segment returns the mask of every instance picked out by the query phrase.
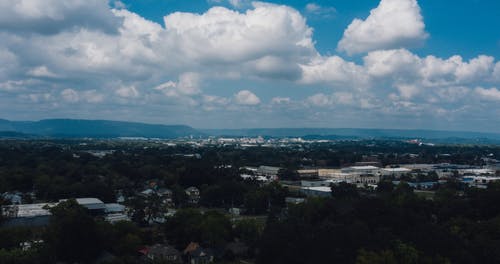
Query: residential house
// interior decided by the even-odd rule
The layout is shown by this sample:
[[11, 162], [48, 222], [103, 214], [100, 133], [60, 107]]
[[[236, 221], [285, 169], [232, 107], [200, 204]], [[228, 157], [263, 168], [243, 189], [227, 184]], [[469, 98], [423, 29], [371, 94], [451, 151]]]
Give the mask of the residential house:
[[150, 247], [146, 247], [145, 249], [140, 251], [147, 257], [147, 258], [156, 262], [163, 261], [170, 263], [182, 263], [181, 253], [178, 250], [171, 246], [167, 245], [159, 244], [157, 244]]
[[188, 203], [193, 204], [198, 204], [198, 203], [200, 199], [200, 192], [198, 188], [194, 187], [190, 187], [185, 190], [185, 191], [188, 196]]
[[191, 242], [186, 248], [183, 252], [186, 257], [189, 264], [201, 264], [212, 263], [214, 260], [214, 255], [211, 249], [205, 249], [202, 247], [197, 243]]
[[166, 205], [167, 207], [171, 207], [174, 205], [173, 200], [173, 192], [169, 189], [165, 188], [161, 188], [156, 191], [156, 192], [161, 198], [162, 199], [162, 203]]
[[224, 250], [225, 251], [224, 254], [226, 257], [227, 258], [238, 257], [246, 257], [248, 256], [249, 248], [245, 243], [241, 242], [232, 242], [227, 244]]
[[257, 168], [256, 175], [265, 177], [271, 180], [276, 180], [278, 175], [279, 170], [281, 169], [280, 167], [264, 166], [260, 166]]
[[1, 195], [1, 198], [7, 201], [11, 204], [15, 205], [16, 204], [22, 204], [22, 193], [18, 192], [6, 192]]

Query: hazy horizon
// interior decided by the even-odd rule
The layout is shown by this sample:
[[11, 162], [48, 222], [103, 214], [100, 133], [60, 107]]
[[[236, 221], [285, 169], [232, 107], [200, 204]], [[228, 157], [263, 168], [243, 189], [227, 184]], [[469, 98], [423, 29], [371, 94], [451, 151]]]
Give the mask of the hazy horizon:
[[[215, 128], [200, 127], [179, 123], [160, 123], [148, 122], [134, 121], [122, 120], [100, 119], [84, 119], [62, 118], [50, 118], [35, 120], [13, 120], [7, 119], [0, 117], [0, 120], [4, 120], [12, 122], [37, 122], [47, 120], [73, 120], [96, 121], [106, 121], [117, 122], [134, 123], [150, 125], [173, 126], [187, 126], [200, 131], [209, 130], [218, 131], [231, 130], [243, 130], [298, 130], [302, 129], [309, 130], [340, 130], [344, 129], [349, 130], [384, 130], [388, 131], [392, 130], [399, 131], [416, 131], [439, 132], [461, 132], [468, 133], [489, 134], [500, 135], [500, 132], [477, 131], [473, 130], [451, 130], [441, 129], [443, 130], [435, 129], [409, 128], [401, 128], [379, 127], [299, 127], [301, 126], [293, 127], [294, 126], [288, 127], [213, 127]], [[0, 132], [2, 132], [1, 128]]]

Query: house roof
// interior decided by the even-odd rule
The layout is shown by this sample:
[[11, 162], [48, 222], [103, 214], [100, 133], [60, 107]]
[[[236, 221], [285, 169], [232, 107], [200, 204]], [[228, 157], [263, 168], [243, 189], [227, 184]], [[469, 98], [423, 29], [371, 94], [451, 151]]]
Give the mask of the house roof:
[[195, 191], [199, 191], [199, 189], [195, 187], [190, 187], [185, 190], [188, 192]]
[[127, 214], [121, 213], [114, 213], [112, 214], [108, 214], [105, 216], [105, 220], [111, 223], [114, 223], [120, 221], [130, 221], [130, 219]]
[[180, 255], [180, 252], [172, 246], [160, 244], [156, 244], [152, 246], [147, 248], [147, 252], [148, 254], [159, 255], [164, 255], [162, 256], [170, 255], [168, 256], [175, 255]]
[[208, 249], [205, 249], [201, 247], [198, 247], [197, 249], [188, 253], [191, 257], [201, 257], [212, 256], [213, 254], [212, 250]]
[[125, 211], [125, 206], [120, 204], [114, 203], [107, 203], [109, 204], [104, 204], [105, 208], [105, 212], [108, 213], [117, 213]]
[[226, 245], [226, 249], [234, 254], [238, 255], [239, 254], [243, 254], [247, 252], [248, 251], [248, 247], [245, 243], [241, 242], [231, 242]]
[[187, 254], [199, 248], [200, 246], [199, 244], [195, 242], [191, 242], [186, 248], [183, 252], [185, 254]]
[[262, 165], [264, 166], [259, 166], [259, 168], [257, 169], [264, 170], [265, 170], [277, 172], [282, 168], [280, 167], [266, 166]]
[[154, 192], [155, 191], [150, 188], [147, 189], [142, 191], [140, 194], [147, 196], [152, 195]]
[[159, 194], [164, 194], [171, 193], [173, 192], [169, 189], [165, 188], [161, 188], [157, 190], [158, 195]]

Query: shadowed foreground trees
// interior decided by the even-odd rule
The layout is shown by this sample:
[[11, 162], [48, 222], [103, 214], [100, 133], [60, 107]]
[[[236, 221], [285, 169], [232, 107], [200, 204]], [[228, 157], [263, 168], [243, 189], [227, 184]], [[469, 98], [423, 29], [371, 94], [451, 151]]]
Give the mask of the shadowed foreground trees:
[[94, 259], [98, 256], [101, 251], [103, 238], [99, 232], [97, 225], [93, 218], [88, 214], [87, 209], [81, 206], [74, 200], [71, 199], [59, 204], [50, 210], [52, 214], [49, 226], [45, 235], [45, 240], [47, 245], [47, 249], [50, 255], [56, 260], [69, 261], [67, 262], [88, 261]]
[[230, 241], [232, 237], [232, 227], [228, 218], [224, 215], [215, 211], [210, 211], [203, 214], [198, 209], [181, 209], [165, 224], [165, 234], [168, 240], [172, 241], [178, 248], [184, 248], [191, 242], [202, 242], [207, 246], [213, 247], [222, 245], [226, 242]]
[[[380, 190], [371, 194], [354, 194], [350, 185], [340, 185], [333, 188], [338, 194], [332, 198], [315, 198], [303, 204], [290, 206], [285, 217], [270, 219], [259, 242], [259, 250], [258, 263], [413, 263], [500, 263], [500, 208], [492, 201], [500, 195], [499, 183], [489, 185], [488, 190], [470, 189], [463, 195], [444, 196], [433, 201], [418, 197], [406, 184], [401, 184], [393, 190], [388, 186], [382, 185]], [[441, 188], [451, 188], [449, 185]]]
[[[307, 202], [278, 210], [270, 210], [267, 223], [263, 231], [260, 224], [251, 219], [232, 223], [225, 214], [215, 211], [203, 212], [198, 209], [181, 209], [165, 223], [162, 230], [149, 229], [147, 234], [132, 223], [118, 223], [113, 225], [93, 219], [85, 209], [71, 199], [53, 208], [51, 220], [43, 236], [45, 243], [28, 251], [22, 251], [15, 246], [21, 241], [28, 240], [32, 233], [28, 230], [0, 230], [4, 249], [0, 250], [0, 263], [53, 263], [60, 261], [83, 263], [92, 262], [104, 252], [108, 252], [118, 257], [117, 263], [133, 263], [127, 260], [137, 260], [134, 256], [140, 246], [159, 242], [154, 237], [161, 233], [173, 245], [182, 250], [191, 241], [198, 242], [205, 247], [223, 249], [225, 244], [238, 239], [257, 251], [257, 263], [358, 263], [416, 263], [433, 264], [462, 263], [500, 263], [500, 209], [491, 201], [500, 196], [499, 183], [490, 185], [486, 190], [468, 189], [461, 195], [436, 196], [434, 200], [421, 199], [405, 184], [400, 184], [391, 191], [389, 186], [381, 185], [381, 189], [373, 192], [354, 193], [351, 185], [340, 185], [334, 188], [340, 196], [329, 198], [309, 198]], [[463, 192], [448, 185], [443, 185], [444, 191], [453, 194]], [[268, 192], [278, 194], [282, 192], [277, 186], [266, 186]]]
[[[131, 222], [120, 222], [112, 224], [96, 219], [90, 215], [87, 209], [81, 206], [74, 200], [69, 199], [50, 209], [52, 213], [48, 227], [36, 230], [42, 237], [35, 237], [30, 229], [16, 228], [4, 228], [0, 229], [1, 240], [0, 263], [4, 264], [31, 263], [93, 263], [106, 253], [118, 256], [118, 260], [134, 259], [139, 248], [147, 242], [143, 232]], [[22, 250], [18, 247], [20, 242], [32, 242], [43, 238], [43, 243], [33, 244], [28, 250]]]

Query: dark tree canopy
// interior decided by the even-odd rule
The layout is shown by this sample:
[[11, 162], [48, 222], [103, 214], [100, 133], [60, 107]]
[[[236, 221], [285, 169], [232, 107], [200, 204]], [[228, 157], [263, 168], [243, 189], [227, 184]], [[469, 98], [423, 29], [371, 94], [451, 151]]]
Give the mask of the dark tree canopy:
[[60, 203], [56, 206], [50, 209], [52, 214], [45, 238], [50, 254], [58, 260], [73, 262], [85, 261], [89, 261], [97, 257], [101, 251], [101, 247], [100, 242], [102, 239], [99, 235], [96, 223], [85, 207], [80, 206], [75, 200], [71, 199]]

